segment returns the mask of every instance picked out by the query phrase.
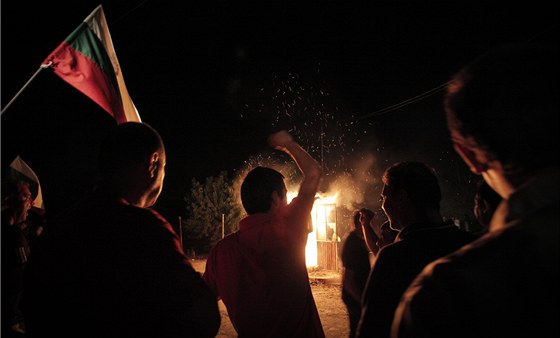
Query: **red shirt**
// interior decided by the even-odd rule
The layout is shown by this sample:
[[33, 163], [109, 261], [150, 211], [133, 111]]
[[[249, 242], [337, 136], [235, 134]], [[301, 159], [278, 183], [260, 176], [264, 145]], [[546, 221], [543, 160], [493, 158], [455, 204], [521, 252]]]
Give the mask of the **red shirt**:
[[260, 213], [249, 216], [241, 220], [238, 231], [226, 237], [215, 245], [208, 258], [204, 278], [224, 302], [232, 323], [240, 337], [325, 337], [311, 290], [305, 260], [305, 252], [312, 201], [297, 198], [276, 214]]

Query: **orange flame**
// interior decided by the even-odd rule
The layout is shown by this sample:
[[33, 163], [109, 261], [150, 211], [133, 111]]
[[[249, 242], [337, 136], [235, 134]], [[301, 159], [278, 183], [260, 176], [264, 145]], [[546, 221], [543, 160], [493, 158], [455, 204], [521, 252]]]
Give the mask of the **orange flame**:
[[[313, 229], [308, 235], [308, 238], [306, 246], [306, 266], [312, 268], [318, 266], [318, 259], [317, 240], [332, 240], [332, 236], [336, 236], [336, 219], [332, 220], [332, 215], [335, 210], [337, 194], [329, 196], [317, 194], [315, 200], [313, 208], [311, 212], [311, 217]], [[297, 196], [297, 192], [289, 191], [286, 195], [289, 203], [292, 199]], [[328, 233], [329, 228], [333, 230], [333, 235]]]

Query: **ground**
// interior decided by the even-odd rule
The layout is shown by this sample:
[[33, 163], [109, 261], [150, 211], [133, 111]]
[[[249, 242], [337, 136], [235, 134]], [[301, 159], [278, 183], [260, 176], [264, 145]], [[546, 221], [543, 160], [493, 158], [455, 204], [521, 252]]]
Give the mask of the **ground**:
[[[348, 317], [345, 306], [341, 298], [341, 276], [339, 272], [317, 270], [310, 273], [310, 281], [312, 290], [322, 323], [326, 338], [346, 338], [349, 334], [349, 328]], [[219, 304], [222, 320], [221, 326], [217, 338], [234, 338], [238, 336], [231, 323], [223, 302], [220, 301]], [[192, 263], [195, 269], [201, 273], [204, 271], [206, 259], [193, 259]]]

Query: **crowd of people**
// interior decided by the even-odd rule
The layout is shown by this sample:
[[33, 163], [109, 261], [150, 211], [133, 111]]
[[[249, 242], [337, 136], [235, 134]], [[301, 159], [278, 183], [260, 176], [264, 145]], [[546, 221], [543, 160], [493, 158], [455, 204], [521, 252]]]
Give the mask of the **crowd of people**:
[[[218, 301], [222, 300], [239, 337], [326, 337], [310, 287], [305, 260], [305, 248], [310, 227], [309, 217], [322, 177], [321, 165], [285, 130], [270, 133], [268, 145], [289, 155], [301, 171], [302, 178], [297, 197], [289, 202], [283, 174], [269, 167], [256, 167], [245, 176], [239, 191], [247, 216], [240, 221], [239, 230], [223, 238], [211, 249], [203, 275], [195, 271], [185, 254], [179, 238], [168, 221], [152, 208], [163, 189], [166, 160], [165, 146], [158, 132], [146, 123], [128, 122], [117, 125], [105, 138], [98, 156], [98, 178], [94, 187], [84, 197], [50, 219], [46, 229], [31, 227], [27, 220], [33, 197], [25, 181], [11, 182], [2, 186], [2, 337], [134, 337], [216, 337], [221, 323]], [[467, 232], [444, 220], [440, 213], [441, 189], [435, 170], [423, 162], [403, 160], [388, 167], [383, 174], [380, 207], [388, 221], [380, 222], [373, 211], [361, 208], [353, 212], [353, 228], [345, 238], [341, 256], [344, 267], [341, 295], [350, 317], [350, 338], [557, 336], [558, 330], [557, 288], [558, 280], [558, 120], [557, 47], [526, 44], [500, 47], [481, 56], [452, 76], [443, 105], [452, 144], [471, 171], [483, 178], [473, 199], [474, 212], [481, 225], [477, 232]]]

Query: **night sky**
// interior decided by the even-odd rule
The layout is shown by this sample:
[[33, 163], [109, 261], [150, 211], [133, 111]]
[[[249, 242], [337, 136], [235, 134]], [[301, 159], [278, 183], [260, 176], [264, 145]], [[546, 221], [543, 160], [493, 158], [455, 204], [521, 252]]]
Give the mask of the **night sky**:
[[[102, 3], [127, 87], [143, 121], [155, 127], [163, 137], [168, 153], [166, 183], [156, 208], [169, 218], [180, 216], [183, 209], [183, 197], [192, 179], [203, 180], [224, 170], [233, 175], [241, 173], [247, 166], [284, 158], [267, 147], [266, 138], [269, 132], [286, 128], [322, 163], [326, 174], [322, 191], [328, 192], [344, 186], [343, 201], [348, 208], [361, 204], [376, 206], [378, 202], [379, 176], [388, 165], [400, 160], [421, 160], [435, 168], [440, 176], [444, 198], [442, 209], [443, 215], [461, 217], [469, 213], [476, 180], [452, 149], [449, 141], [442, 108], [442, 88], [452, 74], [467, 62], [488, 49], [503, 43], [526, 41], [556, 41], [557, 12], [551, 1], [520, 3], [481, 1], [330, 1], [113, 1]], [[46, 207], [56, 211], [77, 199], [91, 184], [95, 169], [97, 148], [104, 134], [115, 122], [99, 106], [47, 69], [40, 73], [1, 118], [2, 169], [19, 154], [35, 171], [41, 182]], [[91, 1], [52, 2], [1, 1], [1, 101], [3, 109], [35, 72], [42, 62], [100, 3]]]

